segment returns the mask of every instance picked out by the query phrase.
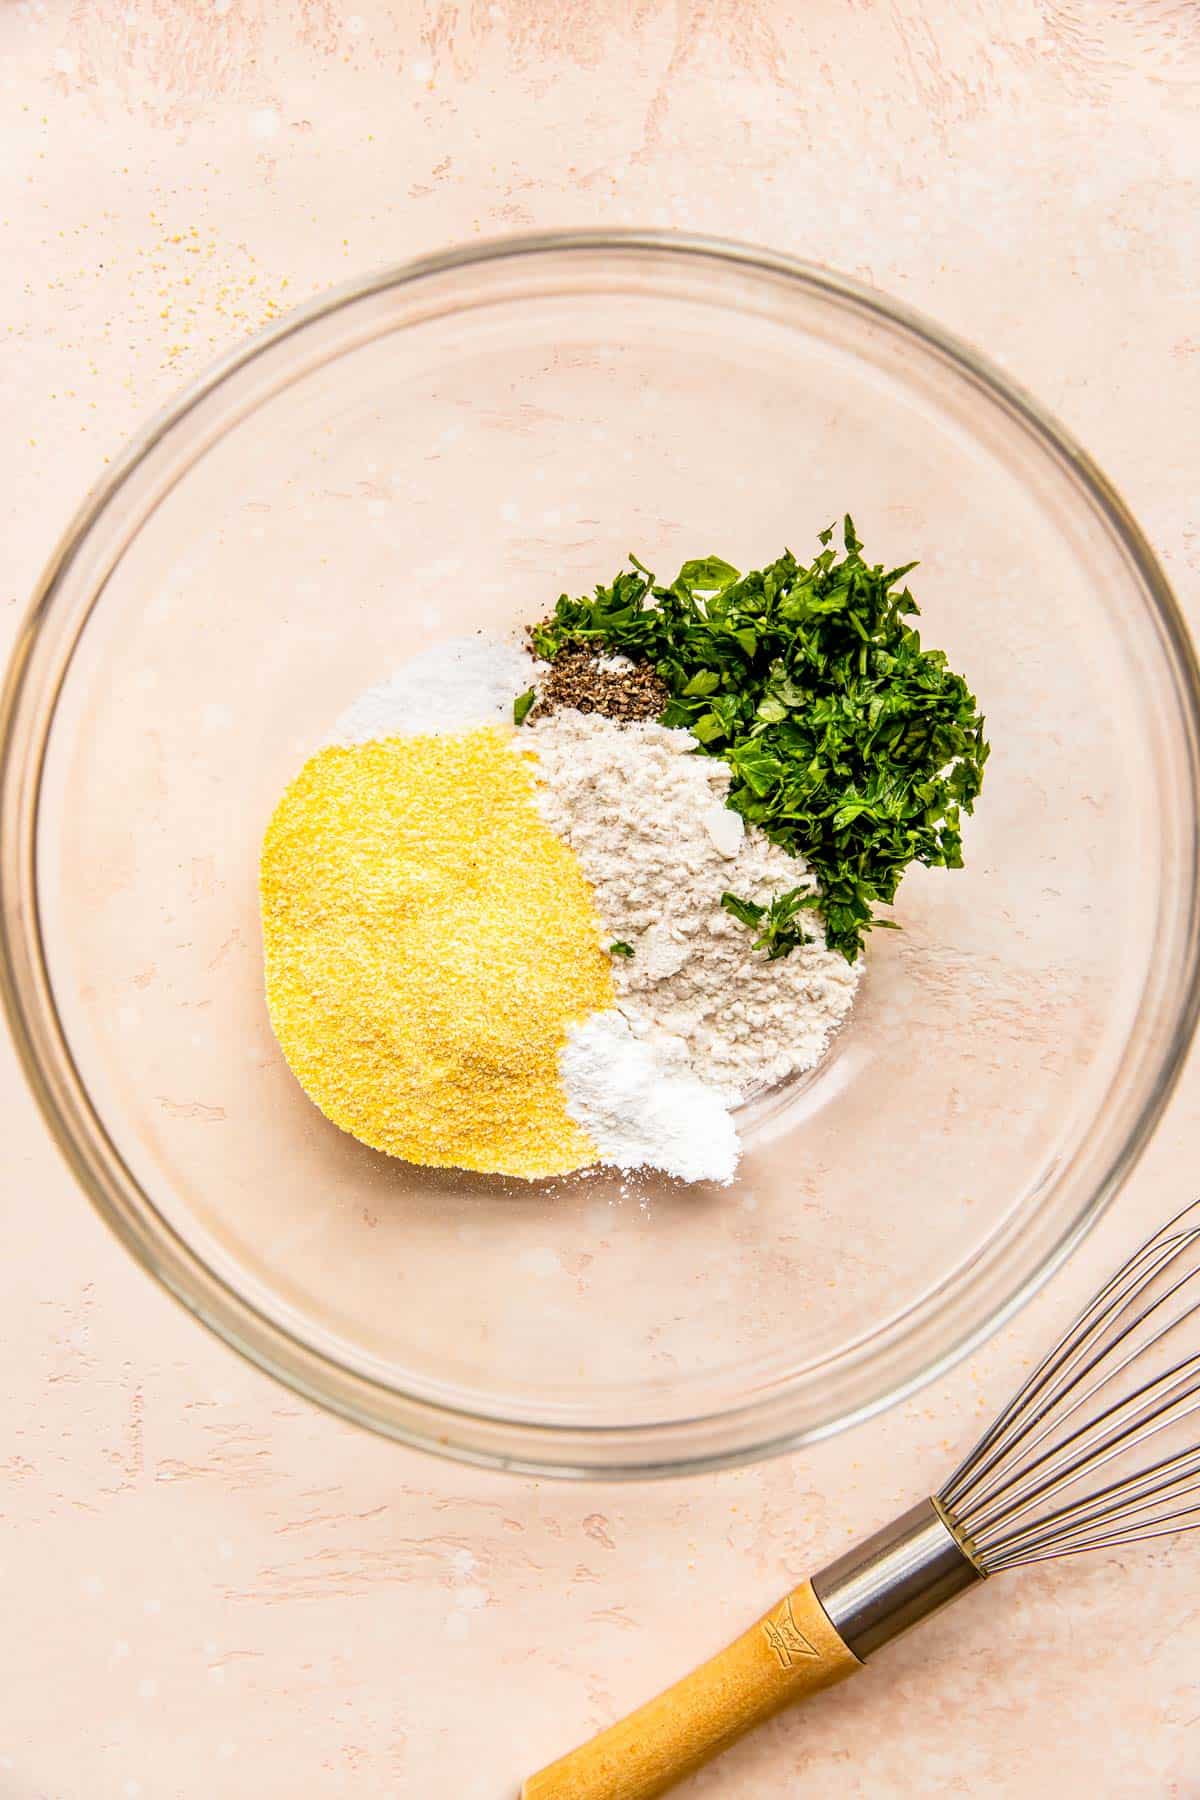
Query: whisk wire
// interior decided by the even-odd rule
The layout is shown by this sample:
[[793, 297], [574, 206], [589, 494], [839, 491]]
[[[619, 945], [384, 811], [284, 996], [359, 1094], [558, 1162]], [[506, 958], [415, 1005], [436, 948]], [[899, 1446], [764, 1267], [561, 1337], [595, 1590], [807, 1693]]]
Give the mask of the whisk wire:
[[[1141, 1527], [1151, 1530], [1168, 1522], [1196, 1518], [1200, 1511], [1200, 1501], [1191, 1500], [1185, 1505], [1162, 1512], [1162, 1495], [1156, 1495], [1152, 1501], [1147, 1499], [1110, 1509], [1099, 1509], [1085, 1521], [1066, 1527], [1057, 1521], [1014, 1542], [1004, 1552], [992, 1558], [989, 1566], [993, 1571], [1034, 1560], [1041, 1552], [1065, 1554], [1117, 1540], [1129, 1542], [1132, 1534], [1142, 1535]], [[1177, 1492], [1178, 1499], [1197, 1492], [1197, 1483]], [[1179, 1523], [1175, 1529], [1191, 1528]]]
[[[1200, 1310], [1200, 1300], [1165, 1324], [1144, 1344], [1137, 1345], [1089, 1388], [1085, 1389], [1058, 1417], [1061, 1423], [1083, 1409], [1103, 1387], [1112, 1385], [1126, 1369]], [[1151, 1316], [1154, 1311], [1162, 1307], [1189, 1281], [1200, 1275], [1199, 1269], [1190, 1272], [1153, 1306], [1145, 1309], [1102, 1351], [1090, 1362], [1083, 1374], [1087, 1375]], [[1026, 1447], [1031, 1448], [1052, 1432], [1055, 1427], [1052, 1421]]]
[[[1180, 1332], [1195, 1331], [1200, 1305], [1194, 1284], [1200, 1280], [1200, 1202], [1193, 1201], [1142, 1244], [1104, 1286], [1043, 1360], [939, 1491], [937, 1501], [985, 1572], [1200, 1527], [1200, 1446], [1191, 1420], [1200, 1409], [1200, 1352], [1180, 1345]], [[1147, 1463], [1146, 1450], [1167, 1434], [1174, 1447]]]
[[1186, 1466], [1163, 1479], [1162, 1470], [1171, 1468], [1177, 1459], [1171, 1456], [1138, 1475], [1124, 1477], [1108, 1484], [1091, 1497], [1077, 1498], [1040, 1519], [1005, 1535], [1005, 1555], [1026, 1547], [1031, 1548], [1059, 1535], [1064, 1539], [1075, 1536], [1097, 1524], [1109, 1524], [1119, 1517], [1133, 1519], [1136, 1515], [1200, 1488], [1200, 1482], [1189, 1478], [1200, 1474], [1200, 1449], [1196, 1450]]
[[1121, 1531], [1105, 1537], [1099, 1537], [1075, 1544], [1045, 1548], [1036, 1553], [1007, 1557], [998, 1557], [988, 1563], [988, 1574], [1000, 1573], [1007, 1569], [1032, 1565], [1094, 1550], [1125, 1547], [1134, 1542], [1148, 1542], [1160, 1537], [1173, 1537], [1200, 1526], [1200, 1519], [1188, 1525], [1180, 1525], [1159, 1521], [1160, 1529], [1139, 1530], [1132, 1532]]
[[[1036, 1407], [1035, 1425], [1053, 1408], [1057, 1382], [1074, 1380], [1073, 1367], [1085, 1354], [1089, 1344], [1128, 1301], [1123, 1287], [1138, 1291], [1172, 1258], [1173, 1249], [1152, 1239], [1142, 1246], [1093, 1299], [1069, 1331], [1058, 1340], [1010, 1402], [940, 1490], [941, 1498], [949, 1505], [962, 1505], [970, 1494], [981, 1487], [1025, 1429], [1025, 1415]], [[1144, 1258], [1153, 1259], [1154, 1265], [1148, 1274], [1139, 1267]], [[1037, 1408], [1048, 1388], [1051, 1395]]]
[[[1051, 1446], [999, 1489], [993, 1501], [974, 1516], [973, 1535], [982, 1535], [991, 1526], [1021, 1514], [1042, 1497], [1063, 1489], [1083, 1471], [1093, 1472], [1144, 1440], [1149, 1434], [1197, 1409], [1181, 1405], [1200, 1389], [1200, 1375], [1194, 1372], [1200, 1356], [1195, 1356], [1151, 1379], [1110, 1409], [1101, 1419], [1088, 1419], [1060, 1443]], [[1157, 1391], [1187, 1382], [1186, 1369], [1192, 1368], [1192, 1379], [1175, 1398], [1163, 1398]], [[1042, 1467], [1047, 1471], [1040, 1482], [1033, 1478]], [[1082, 1446], [1074, 1457], [1069, 1454], [1076, 1445]], [[1176, 1407], [1181, 1408], [1173, 1421], [1170, 1416]], [[1121, 1421], [1126, 1409], [1131, 1409], [1131, 1416]]]

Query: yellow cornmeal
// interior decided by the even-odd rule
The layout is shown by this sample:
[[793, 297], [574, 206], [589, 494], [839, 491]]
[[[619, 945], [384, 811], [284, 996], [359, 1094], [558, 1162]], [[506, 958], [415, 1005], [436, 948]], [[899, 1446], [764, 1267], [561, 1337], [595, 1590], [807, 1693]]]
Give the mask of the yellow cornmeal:
[[614, 1004], [614, 988], [592, 895], [572, 850], [547, 828], [536, 809], [530, 760], [510, 749], [501, 730], [486, 728], [454, 736], [394, 738], [322, 750], [310, 759], [283, 795], [266, 834], [260, 867], [269, 1015], [285, 1057], [306, 1092], [334, 1123], [369, 1145], [412, 1162], [533, 1178], [566, 1173], [598, 1160], [597, 1146], [567, 1115], [557, 1060], [571, 1024]]

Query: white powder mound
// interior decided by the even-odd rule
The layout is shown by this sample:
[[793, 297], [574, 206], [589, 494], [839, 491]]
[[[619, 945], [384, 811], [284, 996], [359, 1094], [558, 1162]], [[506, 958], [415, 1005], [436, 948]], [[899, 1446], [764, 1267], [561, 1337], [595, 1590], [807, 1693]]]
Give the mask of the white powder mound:
[[773, 962], [751, 948], [754, 933], [720, 908], [724, 891], [762, 904], [784, 889], [816, 886], [805, 864], [777, 847], [724, 806], [732, 771], [720, 760], [695, 753], [691, 734], [647, 722], [630, 724], [563, 709], [521, 734], [521, 748], [534, 748], [540, 761], [538, 799], [548, 824], [571, 846], [594, 889], [607, 943], [626, 942], [635, 955], [612, 958], [619, 1010], [661, 1069], [693, 1074], [731, 1105], [817, 1064], [853, 1001], [861, 967], [826, 949], [819, 914], [804, 920], [814, 941]]
[[439, 643], [403, 664], [387, 680], [363, 692], [338, 719], [329, 742], [347, 746], [388, 736], [454, 733], [489, 724], [513, 721], [513, 699], [533, 685], [544, 668], [527, 651], [508, 641], [485, 633]]
[[738, 1162], [739, 1144], [735, 1126], [719, 1093], [689, 1072], [662, 1069], [652, 1048], [637, 1039], [620, 1011], [597, 1012], [572, 1029], [559, 1061], [560, 1075], [568, 1096], [567, 1111], [595, 1141], [604, 1162], [626, 1171], [649, 1165], [685, 1181], [730, 1182]]

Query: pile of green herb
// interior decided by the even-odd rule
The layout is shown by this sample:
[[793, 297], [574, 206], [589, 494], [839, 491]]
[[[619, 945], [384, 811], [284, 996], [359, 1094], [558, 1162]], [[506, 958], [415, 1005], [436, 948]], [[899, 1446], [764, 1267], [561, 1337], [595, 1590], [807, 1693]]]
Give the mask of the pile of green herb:
[[876, 918], [875, 907], [891, 902], [907, 865], [961, 867], [960, 820], [980, 791], [988, 747], [975, 698], [940, 651], [925, 649], [908, 620], [919, 610], [907, 587], [896, 587], [915, 564], [887, 571], [864, 562], [851, 518], [845, 517], [843, 557], [829, 547], [833, 529], [820, 533], [822, 552], [805, 568], [788, 552], [767, 568], [743, 574], [716, 556], [688, 562], [668, 588], [637, 560], [589, 598], [560, 597], [553, 614], [531, 632], [536, 654], [549, 660], [567, 645], [618, 651], [650, 662], [671, 693], [661, 723], [691, 730], [703, 752], [723, 758], [734, 772], [728, 803], [783, 848], [804, 858], [819, 879], [820, 894], [793, 889], [764, 907], [726, 895], [727, 910], [760, 933], [755, 942], [776, 958], [804, 941], [803, 911], [817, 907], [824, 916], [827, 943], [853, 961]]

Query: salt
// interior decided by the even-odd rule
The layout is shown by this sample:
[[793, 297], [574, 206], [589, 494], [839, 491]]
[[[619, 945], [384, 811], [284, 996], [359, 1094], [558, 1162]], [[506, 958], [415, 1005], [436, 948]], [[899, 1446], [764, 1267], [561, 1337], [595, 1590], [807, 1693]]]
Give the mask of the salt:
[[592, 1137], [605, 1163], [627, 1172], [648, 1165], [687, 1182], [708, 1181], [728, 1184], [739, 1160], [739, 1141], [733, 1121], [720, 1093], [689, 1072], [664, 1068], [651, 1048], [634, 1037], [627, 1020], [618, 1011], [597, 1012], [571, 1028], [559, 1060], [560, 1075], [567, 1094], [567, 1112]]
[[512, 725], [514, 698], [535, 684], [542, 667], [524, 648], [502, 638], [482, 633], [474, 636], [448, 640], [413, 656], [385, 681], [365, 690], [338, 719], [328, 742], [349, 746], [390, 736], [448, 734], [503, 722]]

